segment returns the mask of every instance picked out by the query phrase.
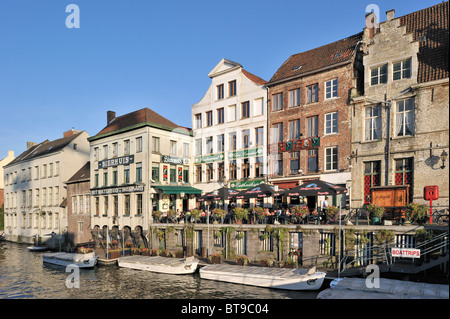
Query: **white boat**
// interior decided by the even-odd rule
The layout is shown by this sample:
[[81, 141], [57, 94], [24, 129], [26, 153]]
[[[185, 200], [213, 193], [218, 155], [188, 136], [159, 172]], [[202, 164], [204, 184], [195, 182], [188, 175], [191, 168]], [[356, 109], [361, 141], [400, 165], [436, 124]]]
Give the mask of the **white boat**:
[[27, 247], [29, 251], [34, 251], [38, 252], [39, 251], [43, 251], [48, 250], [48, 247], [44, 245], [32, 245], [34, 246], [29, 246]]
[[97, 262], [98, 256], [93, 252], [84, 254], [57, 252], [58, 253], [48, 253], [42, 255], [43, 262], [56, 265], [65, 266], [72, 265], [76, 265], [80, 268], [91, 268], [95, 266]]
[[298, 269], [278, 268], [251, 266], [239, 266], [219, 264], [208, 265], [200, 269], [200, 278], [205, 279], [255, 286], [270, 288], [292, 290], [318, 290], [322, 285], [326, 274], [323, 272], [317, 272], [315, 266], [309, 270], [305, 269]]
[[330, 283], [330, 288], [320, 292], [317, 297], [319, 299], [449, 299], [449, 285], [424, 283], [381, 278], [379, 278], [379, 282], [375, 285], [372, 281], [368, 284], [364, 278], [343, 278], [339, 280], [335, 280]]
[[198, 264], [198, 260], [193, 257], [183, 258], [176, 258], [157, 256], [148, 256], [134, 255], [130, 256], [122, 257], [118, 259], [118, 266], [121, 267], [154, 272], [160, 273], [171, 274], [191, 274], [195, 272]]

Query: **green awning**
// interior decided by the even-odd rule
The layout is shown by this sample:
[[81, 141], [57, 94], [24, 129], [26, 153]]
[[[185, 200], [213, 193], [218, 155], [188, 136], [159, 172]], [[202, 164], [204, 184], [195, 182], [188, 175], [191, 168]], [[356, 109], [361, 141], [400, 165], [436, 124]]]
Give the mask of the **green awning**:
[[168, 194], [178, 194], [182, 193], [189, 194], [201, 194], [202, 190], [193, 187], [187, 186], [152, 186], [153, 188], [161, 190], [163, 193]]

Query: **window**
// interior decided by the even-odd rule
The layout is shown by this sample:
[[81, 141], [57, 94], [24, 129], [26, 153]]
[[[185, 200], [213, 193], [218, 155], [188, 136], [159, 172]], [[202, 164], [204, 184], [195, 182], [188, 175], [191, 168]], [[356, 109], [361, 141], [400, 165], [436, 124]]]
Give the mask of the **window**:
[[283, 138], [283, 123], [272, 124], [272, 143], [275, 143], [282, 142]]
[[141, 215], [142, 213], [143, 202], [142, 201], [142, 194], [137, 194], [136, 203], [137, 207], [136, 205], [136, 213], [137, 215]]
[[213, 180], [213, 174], [214, 170], [213, 169], [213, 165], [212, 163], [208, 163], [207, 165], [206, 163], [206, 176], [207, 182], [209, 182]]
[[297, 120], [289, 121], [289, 140], [292, 140], [299, 139], [301, 135], [300, 132], [300, 121], [298, 118]]
[[124, 153], [125, 155], [129, 155], [130, 153], [130, 140], [125, 140], [124, 143]]
[[225, 85], [221, 84], [217, 86], [217, 100], [223, 99], [224, 97], [224, 86]]
[[171, 183], [175, 183], [177, 182], [176, 173], [176, 169], [174, 168], [170, 168], [170, 181]]
[[205, 153], [208, 154], [212, 154], [213, 152], [213, 137], [211, 136], [206, 138], [206, 149]]
[[409, 185], [409, 202], [413, 202], [413, 193], [414, 189], [413, 184], [413, 158], [404, 158], [402, 159], [396, 159], [395, 162], [395, 185]]
[[371, 195], [370, 188], [374, 186], [380, 186], [381, 184], [381, 161], [374, 161], [370, 162], [365, 162], [364, 165], [364, 204], [370, 204], [371, 202]]
[[275, 111], [282, 110], [283, 108], [283, 93], [277, 93], [279, 94], [274, 94], [272, 97], [272, 110]]
[[248, 101], [241, 103], [242, 114], [241, 118], [243, 119], [251, 117], [250, 116], [250, 105], [249, 101]]
[[103, 173], [103, 186], [107, 186], [108, 184], [108, 174], [106, 168]]
[[114, 196], [113, 197], [113, 216], [118, 216], [118, 196], [116, 195]]
[[96, 147], [94, 149], [94, 161], [100, 160], [99, 159], [99, 149], [100, 148]]
[[307, 89], [307, 103], [313, 103], [318, 102], [318, 84], [313, 84], [315, 85], [308, 86]]
[[254, 99], [253, 104], [253, 114], [254, 116], [258, 116], [264, 114], [264, 99], [262, 98], [257, 98], [259, 99]]
[[248, 158], [244, 158], [242, 164], [241, 178], [249, 178], [250, 176], [250, 165], [249, 160]]
[[326, 82], [325, 83], [325, 99], [328, 99], [338, 97], [338, 80], [337, 78]]
[[229, 89], [229, 97], [235, 96], [236, 94], [236, 80], [234, 80], [229, 82], [228, 81]]
[[47, 164], [44, 164], [43, 167], [42, 172], [41, 176], [42, 174], [41, 178], [46, 178], [47, 176]]
[[256, 157], [255, 160], [255, 170], [254, 174], [255, 178], [264, 176], [263, 175], [263, 157]]
[[98, 187], [99, 185], [99, 174], [97, 169], [95, 172], [95, 176], [94, 183], [95, 187]]
[[307, 137], [319, 136], [318, 135], [318, 116], [315, 116], [307, 118]]
[[130, 215], [130, 195], [125, 195], [124, 198], [124, 215]]
[[248, 148], [250, 145], [250, 130], [247, 129], [247, 130], [242, 131], [243, 142], [242, 147], [244, 148]]
[[328, 171], [334, 171], [338, 169], [338, 148], [336, 147], [332, 147], [328, 148], [325, 148], [325, 170]]
[[152, 180], [155, 182], [159, 182], [160, 178], [159, 180], [159, 167], [152, 167]]
[[160, 151], [160, 141], [159, 137], [154, 137], [153, 135], [152, 140], [152, 152], [157, 153], [161, 152]]
[[236, 132], [233, 132], [229, 134], [229, 149], [230, 151], [235, 150], [236, 150], [237, 144], [236, 137], [237, 139], [236, 134]]
[[289, 93], [289, 107], [299, 106], [300, 104], [300, 88], [296, 88], [298, 89], [290, 90]]
[[170, 142], [170, 155], [172, 155], [176, 156], [177, 154], [177, 142], [172, 140]]
[[184, 157], [188, 157], [190, 156], [190, 152], [189, 147], [190, 147], [189, 143], [183, 143], [183, 155]]
[[307, 150], [307, 171], [310, 172], [317, 172], [318, 170], [318, 150], [316, 149], [309, 149], [311, 150]]
[[200, 164], [201, 165], [196, 165], [195, 168], [195, 173], [196, 183], [201, 183], [202, 181], [202, 165]]
[[55, 163], [55, 172], [54, 176], [59, 176], [60, 170], [60, 162], [58, 161], [56, 162]]
[[221, 135], [217, 135], [217, 152], [224, 152], [224, 134], [219, 134]]
[[183, 171], [183, 182], [185, 183], [189, 183], [189, 171], [190, 170], [186, 169], [184, 170]]
[[108, 196], [104, 196], [103, 201], [104, 201], [103, 210], [103, 216], [108, 216]]
[[400, 62], [398, 62], [393, 64], [393, 81], [411, 77], [411, 58], [408, 59]]
[[95, 215], [98, 216], [99, 214], [99, 199], [100, 201], [99, 197], [95, 197]]
[[112, 144], [113, 152], [113, 157], [117, 157], [118, 155], [118, 143], [116, 142]]
[[143, 143], [142, 145], [142, 137], [137, 137], [136, 140], [136, 152], [142, 152], [143, 148], [142, 150]]
[[229, 162], [229, 179], [233, 180], [237, 178], [237, 169], [236, 160], [233, 160]]
[[262, 127], [257, 127], [256, 129], [255, 127], [255, 132], [256, 146], [263, 146], [264, 144], [264, 128]]
[[118, 183], [118, 173], [117, 168], [114, 168], [113, 173], [113, 180], [112, 185], [117, 185]]
[[142, 182], [142, 163], [137, 163], [136, 166], [136, 182], [138, 183]]
[[108, 159], [108, 147], [109, 146], [105, 145], [103, 147], [103, 159]]
[[298, 151], [293, 152], [289, 153], [290, 163], [290, 173], [292, 174], [296, 174], [299, 172], [300, 166], [300, 152]]
[[195, 122], [196, 124], [195, 126], [198, 130], [198, 128], [202, 128], [202, 119], [201, 114], [196, 114], [195, 117]]
[[202, 155], [202, 140], [200, 139], [196, 139], [195, 142], [195, 155], [197, 156]]
[[372, 68], [371, 71], [371, 85], [383, 84], [387, 83], [387, 74], [388, 66], [386, 63], [385, 65], [378, 67]]
[[217, 165], [218, 175], [218, 179], [219, 181], [223, 180], [225, 176], [224, 167], [224, 162], [218, 162]]
[[221, 108], [217, 109], [217, 124], [223, 124], [224, 122], [224, 108]]
[[325, 114], [325, 134], [331, 134], [338, 133], [338, 112], [331, 112], [333, 113], [329, 113]]
[[53, 175], [53, 163], [51, 163], [50, 162], [49, 167], [48, 177], [52, 177]]
[[125, 165], [124, 168], [124, 182], [125, 184], [129, 184], [130, 182], [130, 167], [129, 165]]
[[272, 156], [273, 170], [273, 175], [282, 175], [283, 173], [283, 158], [282, 154], [277, 154]]
[[378, 140], [382, 139], [381, 138], [381, 105], [378, 105], [374, 106], [369, 106], [365, 108], [365, 141]]
[[414, 98], [408, 98], [410, 99], [402, 100], [397, 102], [396, 115], [396, 136], [409, 136], [414, 135]]
[[207, 111], [209, 112], [206, 112], [207, 127], [209, 127], [213, 125], [213, 112], [211, 111]]

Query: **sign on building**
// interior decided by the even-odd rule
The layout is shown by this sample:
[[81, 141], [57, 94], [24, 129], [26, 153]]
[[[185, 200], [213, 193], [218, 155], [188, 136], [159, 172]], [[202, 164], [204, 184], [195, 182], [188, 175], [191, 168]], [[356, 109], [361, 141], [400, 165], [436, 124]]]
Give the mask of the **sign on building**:
[[408, 248], [397, 248], [393, 247], [392, 249], [391, 247], [391, 253], [392, 257], [415, 258], [420, 258], [420, 249]]

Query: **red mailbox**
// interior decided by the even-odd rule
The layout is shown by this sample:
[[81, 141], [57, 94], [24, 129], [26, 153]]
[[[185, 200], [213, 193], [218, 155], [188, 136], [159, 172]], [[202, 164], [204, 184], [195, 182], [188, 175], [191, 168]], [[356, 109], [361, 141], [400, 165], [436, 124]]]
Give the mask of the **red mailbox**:
[[433, 185], [431, 186], [425, 186], [424, 189], [424, 199], [427, 200], [435, 200], [439, 199], [439, 188], [437, 185]]

